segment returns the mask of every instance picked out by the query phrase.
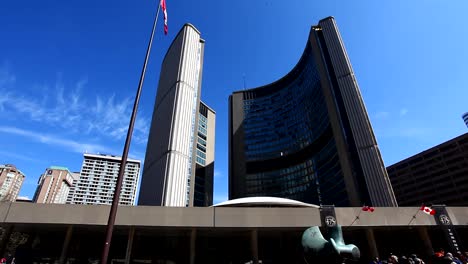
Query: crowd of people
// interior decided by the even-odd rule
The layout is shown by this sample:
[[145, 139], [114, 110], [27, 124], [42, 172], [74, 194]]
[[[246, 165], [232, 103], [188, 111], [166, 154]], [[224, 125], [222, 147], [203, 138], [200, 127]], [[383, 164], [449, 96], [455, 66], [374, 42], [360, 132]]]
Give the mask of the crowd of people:
[[426, 260], [422, 259], [415, 254], [412, 254], [408, 256], [403, 255], [399, 257], [391, 253], [388, 258], [383, 260], [376, 258], [369, 263], [374, 264], [468, 264], [468, 252], [460, 253], [453, 254], [449, 252], [446, 252], [442, 249], [440, 249], [430, 258]]

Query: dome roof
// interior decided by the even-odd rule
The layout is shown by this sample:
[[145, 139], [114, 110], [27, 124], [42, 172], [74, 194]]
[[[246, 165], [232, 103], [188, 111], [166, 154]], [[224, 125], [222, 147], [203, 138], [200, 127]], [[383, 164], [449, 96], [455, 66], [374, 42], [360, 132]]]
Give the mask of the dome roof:
[[212, 205], [215, 207], [308, 207], [319, 208], [319, 206], [312, 204], [305, 203], [298, 201], [290, 199], [274, 197], [248, 197], [244, 198], [235, 199]]

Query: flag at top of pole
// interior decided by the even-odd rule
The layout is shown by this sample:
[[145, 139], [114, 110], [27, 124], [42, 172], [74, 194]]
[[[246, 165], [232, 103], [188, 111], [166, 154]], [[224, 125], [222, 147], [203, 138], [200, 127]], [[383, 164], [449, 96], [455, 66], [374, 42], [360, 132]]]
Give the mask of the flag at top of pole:
[[141, 73], [137, 91], [128, 129], [125, 143], [115, 188], [113, 195], [112, 204], [110, 209], [106, 231], [106, 237], [101, 257], [101, 264], [107, 264], [112, 237], [118, 206], [126, 164], [133, 131], [140, 98], [145, 75], [150, 53], [156, 28], [159, 12], [162, 7], [164, 14], [164, 31], [166, 35], [168, 31], [167, 24], [167, 13], [165, 0], [161, 0], [154, 18], [153, 25]]
[[426, 206], [423, 204], [420, 208], [420, 210], [429, 215], [435, 215], [436, 213], [436, 211], [435, 210], [431, 208]]
[[164, 32], [166, 36], [168, 33], [167, 16], [166, 2], [165, 0], [161, 0], [160, 3], [160, 5], [162, 9], [164, 16]]

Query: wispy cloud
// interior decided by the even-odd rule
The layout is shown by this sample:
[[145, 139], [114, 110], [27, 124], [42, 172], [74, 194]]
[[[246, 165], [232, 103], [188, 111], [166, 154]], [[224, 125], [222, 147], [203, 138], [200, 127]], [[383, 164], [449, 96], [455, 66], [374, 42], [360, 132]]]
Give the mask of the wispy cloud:
[[0, 132], [25, 137], [31, 140], [42, 143], [59, 147], [63, 148], [65, 150], [69, 150], [73, 152], [80, 153], [84, 153], [85, 151], [93, 153], [103, 152], [108, 153], [115, 153], [112, 149], [102, 145], [90, 143], [85, 143], [73, 140], [61, 138], [55, 135], [45, 134], [29, 131], [14, 127], [4, 126], [0, 126]]
[[400, 110], [400, 116], [404, 116], [408, 113], [408, 109], [404, 108], [403, 108], [401, 109]]
[[6, 151], [0, 150], [0, 156], [3, 156], [18, 159], [31, 162], [43, 162], [42, 160], [28, 156], [19, 154], [14, 152], [8, 151]]
[[144, 160], [145, 154], [143, 152], [135, 151], [130, 151], [129, 156], [131, 158], [139, 160], [143, 162]]
[[[16, 78], [5, 68], [0, 68], [0, 110], [3, 114], [20, 118], [26, 117], [35, 122], [45, 123], [52, 126], [64, 128], [72, 132], [79, 133], [96, 134], [118, 140], [125, 138], [129, 122], [133, 100], [131, 97], [119, 98], [113, 95], [107, 97], [97, 96], [93, 99], [83, 98], [82, 92], [88, 83], [87, 78], [80, 79], [71, 85], [67, 86], [61, 81], [61, 77], [59, 76], [53, 88], [41, 98], [34, 97], [30, 95], [22, 95], [12, 91], [20, 89], [8, 89], [6, 83], [11, 84]], [[145, 144], [147, 139], [149, 128], [150, 119], [139, 112], [134, 128], [133, 141], [138, 144]]]

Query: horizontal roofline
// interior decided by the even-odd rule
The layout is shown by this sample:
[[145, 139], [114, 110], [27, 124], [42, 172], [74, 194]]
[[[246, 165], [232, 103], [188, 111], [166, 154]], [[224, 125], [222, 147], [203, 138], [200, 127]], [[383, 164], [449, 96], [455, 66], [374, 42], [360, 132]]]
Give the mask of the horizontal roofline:
[[271, 206], [279, 206], [302, 207], [307, 207], [320, 208], [320, 206], [306, 203], [290, 199], [284, 198], [275, 197], [261, 196], [256, 197], [247, 197], [230, 200], [213, 205], [213, 207], [234, 207], [239, 206], [258, 205], [262, 205], [266, 207]]
[[[123, 158], [120, 156], [118, 156], [106, 154], [97, 154], [83, 153], [84, 157], [91, 157], [105, 159], [117, 160], [119, 161]], [[141, 161], [139, 160], [127, 158], [127, 162], [141, 163]]]
[[182, 27], [178, 32], [174, 38], [166, 51], [166, 54], [164, 55], [163, 62], [163, 64], [167, 56], [169, 51], [172, 47], [174, 44], [174, 42], [177, 38], [183, 31], [186, 27], [189, 27], [196, 31], [197, 33], [200, 37], [200, 42], [203, 43], [206, 41], [202, 39], [201, 38], [201, 34], [200, 32], [193, 24], [189, 23], [185, 23]]
[[[15, 170], [25, 177], [26, 177], [26, 175], [14, 165], [12, 164], [2, 164], [1, 166], [0, 164], [0, 168], [11, 168]], [[12, 166], [7, 166], [7, 165], [11, 165]]]
[[320, 20], [319, 19], [319, 23], [323, 21], [330, 20], [335, 20], [334, 16], [329, 16], [327, 17]]
[[400, 165], [411, 160], [412, 159], [417, 157], [418, 156], [423, 155], [431, 151], [436, 148], [439, 148], [446, 144], [450, 143], [454, 141], [457, 141], [465, 136], [468, 137], [468, 133], [464, 133], [454, 138], [448, 140], [444, 142], [429, 148], [410, 156], [404, 159], [386, 167], [388, 169], [387, 170]]
[[216, 111], [214, 110], [203, 101], [201, 100], [199, 101], [211, 111], [216, 114]]
[[307, 48], [310, 44], [309, 40], [310, 38], [310, 34], [312, 34], [314, 26], [312, 26], [307, 39], [306, 44], [303, 51], [294, 67], [288, 72], [284, 75], [278, 79], [270, 83], [256, 87], [235, 91], [231, 93], [234, 94], [249, 92], [275, 85], [285, 79], [295, 71], [299, 65], [303, 58], [305, 54]]
[[[193, 28], [198, 34], [202, 34], [201, 33], [193, 24], [189, 23], [185, 23], [183, 27], [181, 28], [187, 27], [185, 26]], [[204, 41], [203, 39], [202, 41]]]
[[46, 169], [60, 170], [64, 170], [71, 174], [70, 170], [66, 167], [58, 166], [51, 166], [48, 168]]

